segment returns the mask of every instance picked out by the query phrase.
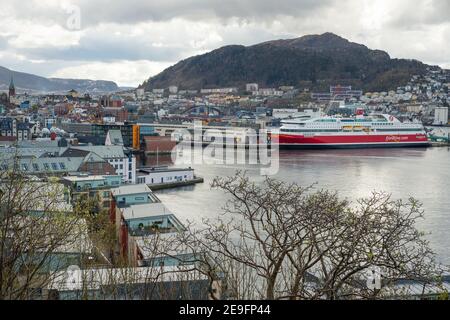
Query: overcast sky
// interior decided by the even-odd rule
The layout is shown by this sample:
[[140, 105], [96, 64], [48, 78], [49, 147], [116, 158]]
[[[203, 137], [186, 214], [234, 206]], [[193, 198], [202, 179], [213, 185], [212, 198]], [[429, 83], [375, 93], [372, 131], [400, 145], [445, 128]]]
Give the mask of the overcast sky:
[[386, 50], [392, 57], [418, 59], [424, 62], [450, 68], [450, 0], [226, 0], [0, 0], [0, 65], [15, 70], [51, 77], [62, 77], [112, 80], [123, 86], [135, 86], [169, 66], [185, 58], [231, 44], [252, 45], [263, 41], [283, 38], [293, 38], [308, 34], [320, 34], [329, 31], [372, 48]]

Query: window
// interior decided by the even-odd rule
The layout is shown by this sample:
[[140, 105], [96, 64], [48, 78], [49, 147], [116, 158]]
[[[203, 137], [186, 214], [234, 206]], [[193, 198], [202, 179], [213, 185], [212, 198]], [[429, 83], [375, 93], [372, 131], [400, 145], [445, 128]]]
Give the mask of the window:
[[23, 165], [22, 163], [22, 170], [24, 171], [28, 171], [28, 165], [24, 163]]
[[138, 201], [143, 201], [146, 199], [143, 197], [135, 197], [135, 200]]
[[120, 164], [119, 167], [120, 170], [123, 170], [123, 164]]
[[58, 171], [58, 167], [56, 163], [52, 163], [51, 166], [52, 164], [52, 169], [56, 171], [57, 169]]
[[34, 171], [39, 171], [40, 170], [38, 164], [34, 163], [32, 164]]
[[59, 163], [61, 170], [65, 170], [66, 168], [65, 164], [62, 162]]
[[50, 167], [48, 163], [44, 163], [44, 169], [48, 171], [49, 169], [50, 171]]

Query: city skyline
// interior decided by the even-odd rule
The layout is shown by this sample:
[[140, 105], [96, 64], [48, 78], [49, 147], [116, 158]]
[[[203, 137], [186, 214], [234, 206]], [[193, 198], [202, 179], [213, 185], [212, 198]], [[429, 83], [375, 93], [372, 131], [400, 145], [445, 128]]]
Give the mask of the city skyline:
[[[190, 56], [201, 54], [226, 45], [235, 44], [250, 45], [269, 40], [299, 37], [308, 34], [335, 33], [354, 42], [362, 43], [372, 49], [386, 50], [393, 58], [417, 59], [425, 63], [449, 68], [450, 43], [445, 40], [450, 31], [449, 2], [444, 0], [420, 0], [412, 7], [409, 1], [342, 1], [328, 0], [316, 1], [306, 0], [275, 3], [267, 1], [232, 1], [224, 4], [218, 1], [145, 1], [109, 2], [101, 0], [93, 1], [28, 1], [27, 7], [11, 1], [0, 0], [2, 11], [0, 15], [0, 65], [18, 71], [36, 74], [47, 77], [76, 78], [87, 78], [95, 80], [111, 80], [122, 86], [137, 86], [149, 77]], [[79, 19], [72, 20], [79, 11]]]

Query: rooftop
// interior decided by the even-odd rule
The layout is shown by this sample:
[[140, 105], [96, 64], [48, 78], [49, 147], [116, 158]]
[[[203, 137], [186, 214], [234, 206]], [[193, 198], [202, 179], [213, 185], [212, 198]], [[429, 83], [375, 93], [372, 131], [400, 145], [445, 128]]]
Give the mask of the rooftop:
[[102, 158], [124, 158], [125, 156], [124, 151], [122, 146], [72, 146], [71, 149], [73, 149], [85, 151], [92, 152], [96, 154]]
[[144, 193], [151, 194], [152, 192], [149, 187], [145, 184], [137, 184], [135, 185], [127, 185], [112, 189], [111, 191], [113, 196], [115, 197], [119, 196], [123, 196], [137, 194], [142, 194]]
[[[123, 146], [124, 144], [122, 134], [120, 130], [109, 130], [108, 133], [109, 138], [112, 145], [116, 145]], [[108, 141], [108, 138], [107, 139]]]
[[154, 217], [165, 216], [169, 215], [174, 216], [172, 212], [162, 203], [158, 202], [159, 203], [149, 203], [137, 205], [133, 205], [126, 207], [122, 209], [122, 214], [125, 220], [137, 219], [144, 218]]
[[89, 176], [72, 176], [64, 177], [61, 179], [72, 182], [91, 181], [101, 181], [105, 180], [105, 177], [101, 176], [96, 176], [93, 175]]

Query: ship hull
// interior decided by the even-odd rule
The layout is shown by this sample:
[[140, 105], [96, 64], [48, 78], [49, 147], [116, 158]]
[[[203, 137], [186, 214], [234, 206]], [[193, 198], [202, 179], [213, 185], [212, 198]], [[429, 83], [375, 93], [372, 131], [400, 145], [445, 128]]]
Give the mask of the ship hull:
[[428, 147], [431, 145], [425, 134], [414, 134], [404, 135], [394, 134], [372, 135], [365, 134], [357, 135], [335, 135], [325, 136], [317, 135], [310, 137], [299, 135], [288, 135], [283, 134], [276, 136], [278, 137], [279, 147], [282, 149], [344, 149], [367, 148], [387, 148]]

